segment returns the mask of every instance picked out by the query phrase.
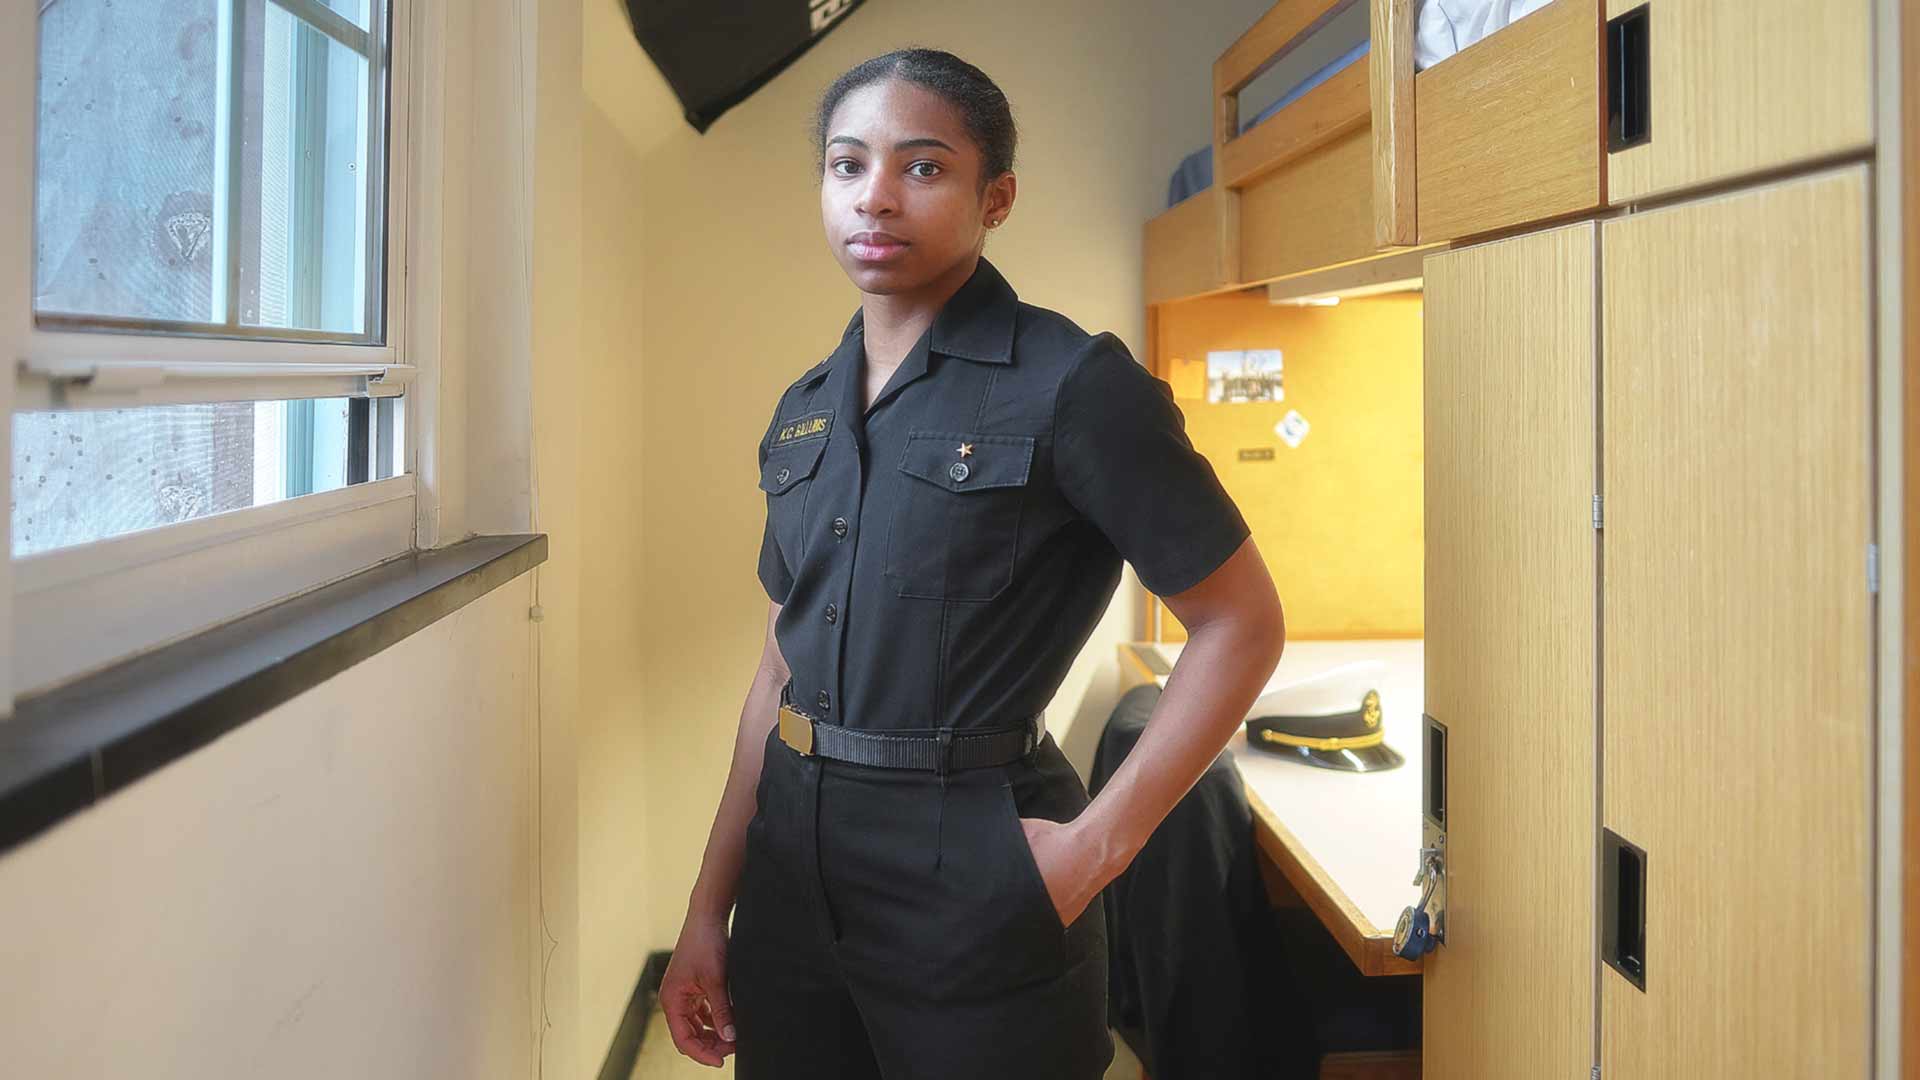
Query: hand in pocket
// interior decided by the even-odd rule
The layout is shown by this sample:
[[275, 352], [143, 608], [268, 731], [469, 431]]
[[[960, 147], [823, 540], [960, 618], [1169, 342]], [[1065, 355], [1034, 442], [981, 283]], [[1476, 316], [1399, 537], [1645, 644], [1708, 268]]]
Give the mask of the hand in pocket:
[[1073, 822], [1061, 823], [1041, 818], [1018, 817], [1019, 821], [1044, 886], [1063, 927], [1071, 925], [1106, 884], [1107, 880], [1101, 873], [1096, 847], [1082, 841]]

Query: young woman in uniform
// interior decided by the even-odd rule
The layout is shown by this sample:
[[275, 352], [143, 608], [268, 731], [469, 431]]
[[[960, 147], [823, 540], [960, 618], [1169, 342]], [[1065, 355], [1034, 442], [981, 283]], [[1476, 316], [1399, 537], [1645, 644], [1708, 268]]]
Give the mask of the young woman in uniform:
[[[862, 298], [836, 348], [783, 391], [757, 450], [768, 513], [757, 572], [772, 601], [763, 655], [741, 714], [731, 770], [660, 995], [679, 1051], [715, 1067], [731, 1053], [741, 1080], [1099, 1080], [1114, 1055], [1107, 1022], [1107, 926], [1098, 896], [1225, 746], [1281, 656], [1281, 606], [1243, 517], [1186, 437], [1168, 385], [1145, 370], [1112, 333], [1089, 334], [1060, 313], [1022, 302], [981, 250], [1015, 204], [1014, 126], [1006, 97], [979, 69], [943, 51], [907, 48], [859, 64], [828, 88], [816, 114], [822, 217], [830, 250]], [[1094, 801], [1039, 716], [1111, 601], [1125, 560], [1191, 634], [1137, 749]]]

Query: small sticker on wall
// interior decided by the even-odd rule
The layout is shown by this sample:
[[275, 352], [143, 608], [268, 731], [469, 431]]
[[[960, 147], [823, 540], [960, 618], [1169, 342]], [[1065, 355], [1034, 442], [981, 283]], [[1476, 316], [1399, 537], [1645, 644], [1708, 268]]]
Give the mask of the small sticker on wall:
[[1175, 398], [1204, 399], [1207, 395], [1207, 365], [1204, 357], [1190, 358], [1175, 356], [1170, 358], [1166, 377]]
[[1297, 448], [1309, 432], [1310, 426], [1297, 410], [1289, 410], [1275, 428], [1276, 434], [1291, 448]]

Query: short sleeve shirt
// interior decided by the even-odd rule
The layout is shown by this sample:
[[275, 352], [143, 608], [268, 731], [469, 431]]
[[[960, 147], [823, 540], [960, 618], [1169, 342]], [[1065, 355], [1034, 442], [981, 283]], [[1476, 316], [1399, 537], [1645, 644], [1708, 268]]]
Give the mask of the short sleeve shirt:
[[1208, 461], [1190, 443], [1169, 385], [1136, 362], [1116, 335], [1090, 334], [1057, 312], [1023, 302], [984, 256], [863, 412], [865, 357], [862, 314], [856, 310], [837, 348], [783, 391], [759, 447], [760, 483], [768, 505], [757, 573], [770, 598], [782, 604], [775, 636], [791, 672], [790, 701], [825, 722], [886, 730], [1007, 727], [1044, 709], [1110, 603], [1126, 560], [1149, 591], [1170, 596], [1201, 582], [1243, 543], [1250, 529]]

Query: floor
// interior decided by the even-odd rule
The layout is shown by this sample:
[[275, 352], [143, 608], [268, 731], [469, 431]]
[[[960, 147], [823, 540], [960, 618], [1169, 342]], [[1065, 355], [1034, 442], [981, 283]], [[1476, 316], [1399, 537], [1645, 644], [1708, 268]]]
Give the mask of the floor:
[[[649, 1019], [648, 1030], [642, 1044], [642, 1049], [632, 1075], [632, 1080], [707, 1080], [731, 1076], [733, 1072], [731, 1060], [717, 1070], [680, 1055], [673, 1045], [663, 1014], [657, 1006]], [[1106, 1080], [1140, 1080], [1140, 1065], [1117, 1035], [1115, 1039], [1115, 1058], [1106, 1075]]]

